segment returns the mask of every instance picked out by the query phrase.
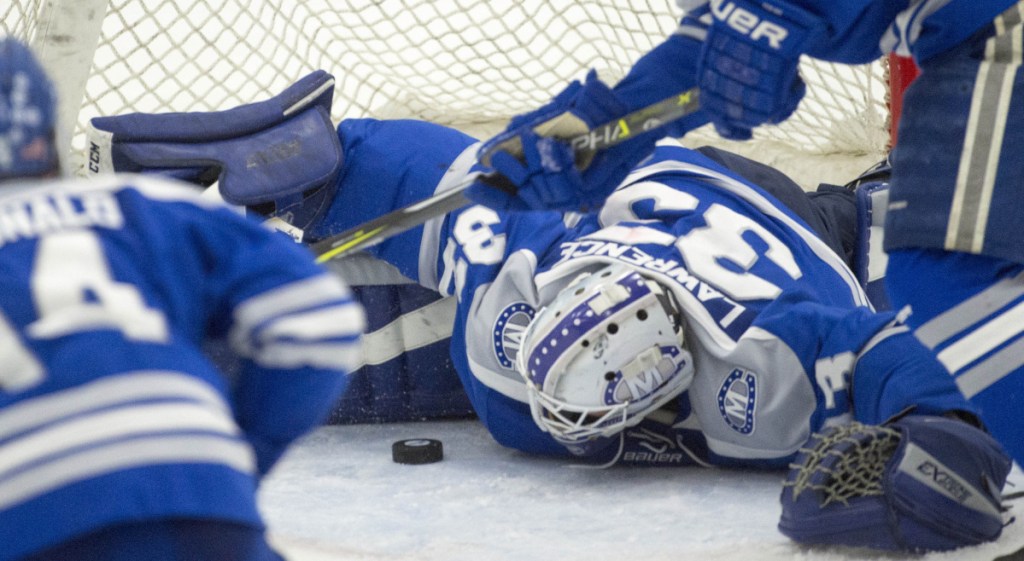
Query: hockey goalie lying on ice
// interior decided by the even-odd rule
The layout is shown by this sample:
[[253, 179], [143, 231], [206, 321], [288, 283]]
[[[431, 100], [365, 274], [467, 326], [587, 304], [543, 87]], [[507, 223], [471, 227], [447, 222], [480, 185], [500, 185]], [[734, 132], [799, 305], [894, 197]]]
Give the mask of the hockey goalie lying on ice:
[[[798, 541], [909, 549], [946, 549], [996, 539], [1002, 527], [1001, 490], [1012, 462], [978, 425], [972, 407], [892, 312], [876, 312], [849, 264], [867, 254], [856, 231], [857, 194], [852, 188], [827, 186], [809, 195], [774, 170], [717, 150], [692, 151], [673, 141], [662, 141], [601, 206], [587, 212], [497, 210], [479, 205], [458, 209], [372, 247], [369, 251], [421, 285], [457, 300], [450, 357], [476, 414], [499, 443], [527, 453], [571, 458], [596, 464], [693, 465], [780, 469], [794, 461], [783, 494], [782, 531]], [[92, 141], [95, 169], [170, 174], [207, 184], [216, 179], [222, 198], [263, 217], [284, 217], [306, 242], [319, 240], [454, 186], [477, 164], [477, 141], [453, 129], [413, 120], [347, 119], [334, 128], [328, 117], [334, 78], [318, 71], [271, 100], [219, 113], [155, 115], [137, 114], [94, 119]], [[850, 469], [864, 483], [852, 486], [829, 476]], [[699, 112], [687, 118], [701, 125]]]

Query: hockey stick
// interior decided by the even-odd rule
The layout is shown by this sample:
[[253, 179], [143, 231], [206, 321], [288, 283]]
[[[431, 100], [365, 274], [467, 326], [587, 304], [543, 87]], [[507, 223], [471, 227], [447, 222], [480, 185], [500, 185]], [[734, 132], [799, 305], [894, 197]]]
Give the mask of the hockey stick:
[[[473, 203], [463, 192], [477, 180], [514, 193], [513, 189], [502, 176], [495, 174], [472, 174], [450, 189], [418, 202], [394, 211], [313, 244], [311, 248], [319, 264], [345, 256], [370, 246], [422, 224], [431, 219]], [[598, 151], [611, 147], [632, 138], [635, 132], [644, 132], [687, 115], [697, 110], [699, 106], [699, 91], [694, 88], [633, 112], [581, 135], [573, 137], [569, 142], [576, 152], [578, 161], [588, 161]], [[510, 144], [497, 147], [515, 154], [521, 154], [521, 147]], [[488, 162], [490, 154], [486, 154], [481, 159]]]

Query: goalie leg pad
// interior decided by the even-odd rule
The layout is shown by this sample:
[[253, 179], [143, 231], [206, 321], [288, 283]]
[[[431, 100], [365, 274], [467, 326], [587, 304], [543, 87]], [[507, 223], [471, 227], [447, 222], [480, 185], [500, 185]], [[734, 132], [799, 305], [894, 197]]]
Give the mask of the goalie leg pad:
[[941, 417], [908, 416], [883, 426], [867, 426], [855, 423], [816, 434], [800, 452], [787, 477], [781, 497], [782, 509], [779, 531], [800, 543], [915, 551], [947, 550], [994, 540], [1002, 531], [1001, 491], [1013, 462], [988, 434], [961, 421]]

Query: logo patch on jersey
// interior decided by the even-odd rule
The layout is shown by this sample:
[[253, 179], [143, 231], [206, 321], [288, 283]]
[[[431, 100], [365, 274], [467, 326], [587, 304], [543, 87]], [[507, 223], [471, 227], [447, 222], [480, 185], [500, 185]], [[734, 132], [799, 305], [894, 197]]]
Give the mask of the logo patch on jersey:
[[492, 330], [494, 348], [496, 358], [503, 367], [512, 369], [522, 345], [523, 334], [535, 315], [535, 310], [527, 304], [519, 302], [508, 306], [499, 314]]
[[727, 376], [718, 393], [717, 401], [720, 413], [728, 425], [734, 430], [745, 435], [754, 432], [754, 415], [757, 397], [757, 379], [754, 373], [736, 368]]

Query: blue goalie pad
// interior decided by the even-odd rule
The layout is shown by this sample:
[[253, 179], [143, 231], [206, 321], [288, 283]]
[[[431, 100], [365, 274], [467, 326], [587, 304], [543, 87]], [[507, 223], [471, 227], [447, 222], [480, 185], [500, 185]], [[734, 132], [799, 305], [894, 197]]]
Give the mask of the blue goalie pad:
[[857, 221], [857, 238], [853, 261], [854, 274], [877, 311], [884, 311], [892, 308], [884, 283], [888, 258], [883, 248], [885, 218], [889, 195], [889, 186], [887, 182], [876, 181], [860, 184], [856, 191]]
[[[403, 422], [473, 417], [474, 413], [467, 395], [454, 369], [450, 355], [451, 316], [455, 303], [450, 299], [443, 299], [435, 292], [415, 284], [354, 285], [354, 294], [367, 311], [368, 327], [364, 342], [366, 364], [352, 374], [345, 392], [328, 419], [330, 424]], [[432, 337], [424, 334], [433, 323], [435, 332]]]
[[223, 111], [155, 114], [138, 113], [93, 118], [89, 132], [90, 172], [97, 173], [111, 171], [161, 174], [202, 185], [209, 185], [216, 181], [223, 198], [231, 204], [250, 206], [275, 202], [277, 208], [265, 214], [280, 215], [287, 207], [326, 208], [330, 201], [313, 204], [303, 200], [315, 189], [323, 194], [332, 190], [321, 188], [333, 183], [343, 164], [343, 153], [330, 117], [334, 77], [321, 70], [309, 74], [273, 98]]

